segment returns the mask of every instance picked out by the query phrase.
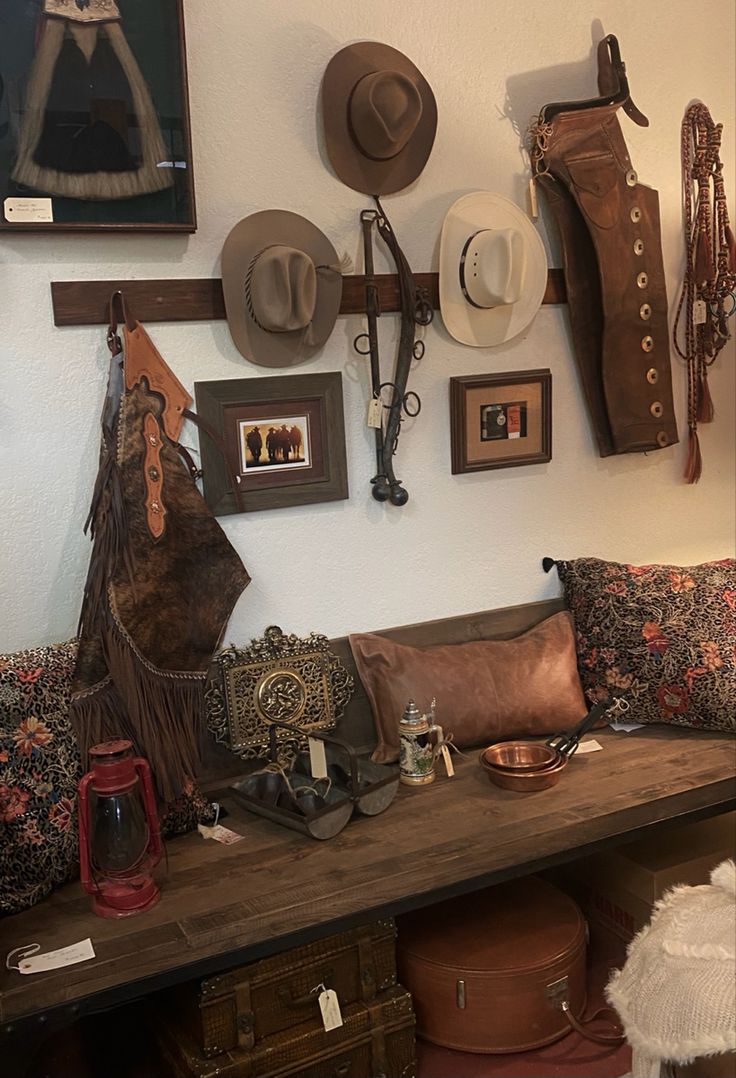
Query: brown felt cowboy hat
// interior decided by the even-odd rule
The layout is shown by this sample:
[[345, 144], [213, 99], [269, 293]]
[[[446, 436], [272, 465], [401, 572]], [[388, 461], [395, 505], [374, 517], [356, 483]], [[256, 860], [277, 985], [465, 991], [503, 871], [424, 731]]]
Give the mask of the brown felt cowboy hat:
[[381, 43], [365, 41], [345, 47], [332, 58], [325, 71], [322, 87], [322, 105], [326, 146], [330, 160], [339, 178], [351, 188], [370, 195], [389, 194], [403, 189], [418, 177], [427, 161], [434, 141], [437, 124], [437, 107], [431, 87], [412, 61], [398, 50]]
[[283, 210], [267, 210], [255, 213], [240, 221], [227, 236], [221, 256], [222, 283], [228, 324], [233, 341], [243, 356], [256, 364], [269, 367], [284, 367], [298, 364], [310, 358], [324, 345], [333, 330], [340, 307], [342, 292], [342, 276], [338, 256], [332, 244], [316, 225], [298, 214]]

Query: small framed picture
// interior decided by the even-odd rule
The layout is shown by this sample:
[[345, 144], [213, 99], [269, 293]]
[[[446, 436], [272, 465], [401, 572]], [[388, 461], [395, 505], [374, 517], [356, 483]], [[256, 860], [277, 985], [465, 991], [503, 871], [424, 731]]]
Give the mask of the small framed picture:
[[551, 372], [547, 369], [450, 378], [450, 393], [452, 474], [547, 462], [552, 457]]
[[0, 0], [0, 231], [108, 231], [129, 230], [194, 232], [196, 225], [185, 46], [183, 0]]
[[[222, 380], [195, 383], [196, 409], [203, 422], [200, 432], [201, 459], [204, 497], [215, 515], [279, 508], [348, 498], [348, 489], [341, 373]], [[236, 500], [234, 485], [240, 494]]]

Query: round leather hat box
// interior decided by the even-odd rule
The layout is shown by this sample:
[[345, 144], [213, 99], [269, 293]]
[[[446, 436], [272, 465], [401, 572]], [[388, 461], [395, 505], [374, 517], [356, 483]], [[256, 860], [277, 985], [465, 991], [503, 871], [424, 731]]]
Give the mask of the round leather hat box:
[[569, 897], [542, 879], [529, 877], [441, 903], [398, 919], [399, 979], [413, 995], [418, 1034], [430, 1042], [453, 1049], [481, 1053], [517, 1052], [549, 1044], [570, 1032], [570, 1026], [558, 1003], [567, 998], [574, 1016], [581, 1017], [586, 1006], [586, 924], [578, 907]]

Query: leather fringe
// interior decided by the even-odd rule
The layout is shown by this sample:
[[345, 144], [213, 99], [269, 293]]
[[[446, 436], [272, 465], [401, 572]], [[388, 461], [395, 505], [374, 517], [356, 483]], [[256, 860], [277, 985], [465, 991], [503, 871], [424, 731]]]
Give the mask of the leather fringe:
[[186, 776], [196, 774], [200, 763], [204, 736], [204, 693], [205, 675], [179, 674], [158, 670], [138, 655], [112, 618], [103, 635], [104, 659], [120, 698], [125, 716], [124, 725], [125, 736], [130, 737], [139, 752], [149, 761], [160, 796], [167, 802], [181, 795]]
[[699, 377], [699, 387], [696, 417], [699, 423], [708, 423], [713, 421], [714, 417], [714, 408], [712, 399], [709, 388], [707, 375], [705, 371], [702, 371]]
[[121, 563], [125, 568], [132, 587], [134, 580], [133, 564], [128, 541], [128, 531], [119, 469], [115, 457], [114, 447], [108, 446], [105, 451], [96, 478], [90, 509], [84, 528], [85, 533], [89, 530], [93, 542], [78, 629], [79, 636], [84, 630], [93, 635], [100, 631], [105, 620], [107, 583], [116, 566]]
[[689, 434], [689, 442], [688, 457], [684, 477], [688, 484], [693, 484], [698, 482], [701, 476], [702, 470], [702, 461], [697, 431], [691, 427]]
[[100, 684], [73, 697], [70, 707], [70, 718], [75, 732], [84, 771], [89, 768], [88, 752], [93, 746], [109, 740], [126, 737], [136, 742], [128, 728], [127, 718], [124, 705], [109, 677]]

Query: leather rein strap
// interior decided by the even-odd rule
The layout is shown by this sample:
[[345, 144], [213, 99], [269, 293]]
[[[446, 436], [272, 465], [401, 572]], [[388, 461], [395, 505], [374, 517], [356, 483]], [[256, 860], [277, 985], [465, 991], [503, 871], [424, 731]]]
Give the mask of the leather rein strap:
[[424, 353], [424, 341], [415, 339], [415, 326], [428, 325], [432, 320], [434, 312], [425, 290], [417, 286], [409, 264], [400, 246], [394, 231], [378, 197], [374, 196], [377, 209], [376, 227], [389, 250], [395, 265], [400, 288], [401, 327], [393, 382], [383, 383], [381, 388], [391, 387], [392, 392], [382, 449], [382, 471], [374, 479], [373, 494], [378, 501], [390, 500], [394, 505], [404, 505], [408, 499], [408, 493], [394, 474], [392, 459], [397, 447], [403, 413], [411, 417], [417, 416], [422, 408], [419, 396], [414, 391], [406, 392], [412, 359], [420, 360]]
[[673, 328], [673, 343], [678, 355], [687, 362], [689, 449], [685, 477], [688, 484], [697, 482], [703, 470], [697, 430], [698, 422], [712, 422], [714, 414], [707, 378], [708, 370], [731, 335], [727, 322], [736, 309], [736, 245], [729, 221], [720, 155], [722, 124], [715, 124], [707, 107], [701, 102], [696, 102], [687, 109], [682, 122], [681, 141], [683, 196], [685, 223], [685, 272]]

